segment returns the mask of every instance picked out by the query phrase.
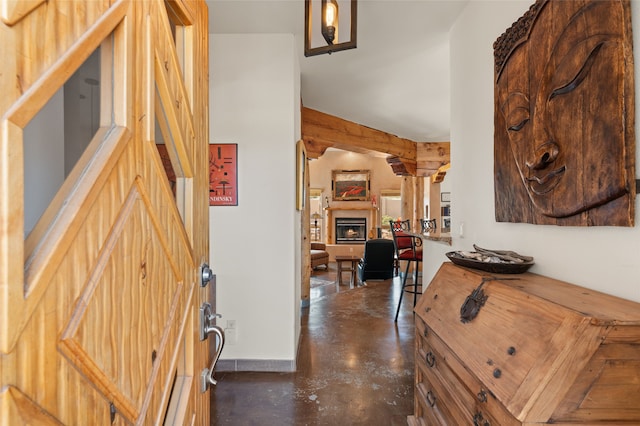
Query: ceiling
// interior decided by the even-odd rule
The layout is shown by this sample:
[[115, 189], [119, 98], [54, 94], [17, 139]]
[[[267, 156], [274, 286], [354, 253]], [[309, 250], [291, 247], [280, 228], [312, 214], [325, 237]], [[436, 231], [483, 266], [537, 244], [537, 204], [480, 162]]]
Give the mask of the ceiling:
[[419, 142], [449, 141], [450, 128], [449, 49], [449, 29], [469, 0], [358, 0], [357, 48], [308, 58], [304, 56], [304, 0], [207, 0], [209, 7], [209, 27], [211, 33], [293, 33], [296, 37], [301, 73], [301, 97], [304, 106], [404, 138]]

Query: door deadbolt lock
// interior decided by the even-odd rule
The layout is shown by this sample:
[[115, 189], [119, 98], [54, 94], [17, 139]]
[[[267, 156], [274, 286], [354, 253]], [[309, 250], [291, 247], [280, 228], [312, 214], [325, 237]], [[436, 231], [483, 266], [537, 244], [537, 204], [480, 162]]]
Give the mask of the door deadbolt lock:
[[210, 281], [214, 281], [215, 284], [215, 277], [216, 277], [212, 270], [207, 263], [203, 263], [200, 268], [201, 287], [205, 287]]

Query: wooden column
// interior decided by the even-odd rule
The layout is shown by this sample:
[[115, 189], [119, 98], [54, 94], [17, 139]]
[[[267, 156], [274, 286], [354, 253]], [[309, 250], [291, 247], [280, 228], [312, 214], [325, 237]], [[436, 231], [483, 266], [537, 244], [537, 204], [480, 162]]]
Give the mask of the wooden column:
[[[424, 207], [424, 178], [420, 176], [419, 177], [409, 176], [403, 176], [401, 184], [401, 216], [403, 220], [410, 219], [411, 229], [413, 232], [421, 232], [421, 226], [419, 221], [424, 215], [423, 211]], [[412, 265], [409, 271], [409, 274], [413, 272], [415, 266]]]
[[430, 181], [430, 193], [429, 197], [430, 201], [429, 205], [430, 209], [430, 219], [436, 219], [436, 228], [435, 232], [430, 233], [436, 236], [440, 235], [442, 222], [440, 212], [440, 183], [434, 183]]
[[378, 208], [372, 208], [370, 216], [370, 226], [369, 237], [370, 239], [374, 238], [378, 238], [377, 233], [377, 229], [375, 229], [379, 226], [378, 221]]
[[[413, 209], [414, 199], [414, 176], [403, 176], [401, 184], [401, 216], [402, 220], [409, 219], [413, 224], [413, 215], [414, 207]], [[408, 272], [412, 274], [413, 266], [411, 266]], [[405, 264], [401, 265], [401, 269], [404, 270]]]
[[326, 239], [326, 243], [329, 244], [333, 244], [335, 243], [333, 233], [334, 233], [333, 228], [333, 214], [331, 208], [327, 208], [326, 211], [327, 216], [326, 231], [327, 238]]
[[425, 218], [424, 209], [424, 177], [420, 176], [416, 176], [414, 179], [414, 202], [412, 224], [413, 229], [417, 232], [421, 232], [421, 226], [420, 219]]
[[401, 184], [401, 216], [403, 220], [410, 219], [412, 220], [413, 216], [414, 191], [413, 176], [403, 176]]
[[303, 254], [301, 257], [301, 303], [302, 307], [310, 306], [310, 278], [311, 272], [310, 249], [310, 205], [309, 194], [310, 190], [309, 173], [309, 160], [307, 159], [307, 163], [305, 166], [304, 178], [305, 194], [304, 207], [301, 213], [301, 245]]

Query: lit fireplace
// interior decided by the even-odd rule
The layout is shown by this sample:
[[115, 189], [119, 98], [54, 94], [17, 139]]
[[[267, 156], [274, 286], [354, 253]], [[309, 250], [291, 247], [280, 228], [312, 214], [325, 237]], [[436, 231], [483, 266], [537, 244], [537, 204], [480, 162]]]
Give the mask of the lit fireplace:
[[335, 240], [336, 244], [345, 244], [362, 243], [366, 242], [367, 218], [335, 218]]

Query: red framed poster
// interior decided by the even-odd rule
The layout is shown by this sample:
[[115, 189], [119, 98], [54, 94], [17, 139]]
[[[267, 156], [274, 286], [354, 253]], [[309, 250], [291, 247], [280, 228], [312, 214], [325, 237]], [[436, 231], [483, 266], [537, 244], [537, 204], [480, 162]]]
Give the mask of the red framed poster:
[[237, 144], [210, 144], [209, 163], [209, 183], [210, 187], [209, 194], [209, 200], [210, 206], [238, 206], [237, 179]]

